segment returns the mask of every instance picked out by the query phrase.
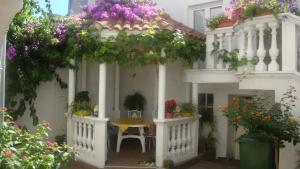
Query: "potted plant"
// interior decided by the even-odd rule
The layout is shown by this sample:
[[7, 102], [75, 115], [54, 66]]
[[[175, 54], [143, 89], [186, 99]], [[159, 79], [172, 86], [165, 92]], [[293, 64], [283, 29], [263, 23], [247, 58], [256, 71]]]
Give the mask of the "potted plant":
[[131, 95], [127, 95], [124, 102], [124, 105], [127, 110], [136, 110], [143, 111], [144, 107], [145, 103], [146, 105], [146, 100], [142, 94], [138, 92], [135, 93]]
[[219, 15], [212, 18], [212, 19], [208, 21], [207, 26], [210, 30], [213, 30], [217, 28], [229, 27], [233, 25], [234, 23], [234, 22], [232, 19], [228, 19], [228, 17], [224, 15]]
[[250, 100], [241, 100], [238, 98], [233, 98], [231, 105], [223, 110], [225, 114], [236, 128], [243, 127], [246, 131], [246, 133], [238, 139], [240, 146], [240, 159], [241, 169], [254, 169], [252, 168], [261, 169], [278, 169], [279, 163], [279, 147], [284, 147], [284, 142], [291, 142], [295, 145], [300, 142], [300, 131], [299, 133], [300, 124], [292, 114], [292, 112], [296, 98], [293, 94], [295, 90], [292, 86], [283, 96], [280, 103], [272, 103], [269, 97], [265, 96], [255, 96]]
[[177, 104], [175, 100], [173, 99], [171, 100], [167, 100], [165, 103], [165, 118], [169, 119], [174, 117], [174, 115], [176, 108]]
[[193, 115], [196, 111], [196, 106], [194, 104], [190, 103], [182, 103], [180, 106], [180, 115], [183, 117], [192, 117]]
[[92, 115], [93, 109], [90, 103], [90, 99], [89, 94], [87, 91], [82, 91], [77, 93], [76, 93], [74, 102], [71, 104], [70, 109], [70, 113], [71, 113], [78, 116], [88, 116]]

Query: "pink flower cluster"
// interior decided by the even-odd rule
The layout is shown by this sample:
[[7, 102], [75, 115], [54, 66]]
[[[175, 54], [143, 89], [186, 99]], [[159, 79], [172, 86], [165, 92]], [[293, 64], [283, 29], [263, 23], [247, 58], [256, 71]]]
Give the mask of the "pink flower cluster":
[[11, 46], [7, 49], [6, 55], [8, 59], [9, 60], [10, 60], [14, 59], [17, 54], [16, 46], [13, 45]]
[[123, 19], [132, 22], [147, 20], [149, 20], [158, 15], [159, 15], [160, 11], [159, 7], [149, 0], [100, 0], [95, 4], [97, 5], [89, 5], [83, 6], [83, 10], [84, 12], [77, 15], [79, 17], [85, 19], [101, 20], [110, 19]]

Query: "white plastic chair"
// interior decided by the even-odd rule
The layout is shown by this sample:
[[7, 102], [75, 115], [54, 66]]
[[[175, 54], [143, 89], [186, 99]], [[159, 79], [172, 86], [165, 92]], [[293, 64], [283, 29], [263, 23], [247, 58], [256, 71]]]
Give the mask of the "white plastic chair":
[[129, 110], [128, 113], [128, 118], [141, 118], [142, 116], [142, 112], [138, 110]]

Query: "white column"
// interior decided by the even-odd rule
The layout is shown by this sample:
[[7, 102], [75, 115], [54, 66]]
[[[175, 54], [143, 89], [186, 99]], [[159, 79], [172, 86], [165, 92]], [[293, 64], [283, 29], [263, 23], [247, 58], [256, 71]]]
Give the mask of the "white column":
[[277, 59], [279, 55], [279, 50], [277, 46], [277, 29], [279, 25], [277, 22], [273, 22], [275, 23], [269, 23], [269, 26], [272, 30], [272, 36], [271, 47], [269, 52], [271, 57], [271, 62], [268, 67], [268, 70], [271, 71], [278, 71], [279, 69], [279, 65], [277, 61]]
[[295, 23], [283, 20], [282, 27], [282, 70], [285, 71], [296, 71], [297, 69], [297, 43], [298, 43], [296, 39], [296, 27]]
[[[223, 36], [224, 36], [223, 33], [219, 33], [221, 34], [217, 34], [219, 45], [219, 50], [220, 50], [224, 49], [223, 42], [224, 41]], [[216, 58], [218, 62], [217, 65], [217, 69], [223, 69], [224, 68], [223, 63], [223, 59], [221, 58]]]
[[[76, 78], [75, 80], [76, 75], [76, 71], [73, 69], [69, 69], [68, 87], [68, 103], [69, 109], [75, 99], [75, 90], [76, 86], [75, 84]], [[67, 114], [67, 144], [71, 146], [73, 146], [74, 126], [74, 122], [73, 122], [71, 114]], [[75, 65], [75, 60], [73, 59], [69, 62], [73, 65]], [[70, 113], [70, 110], [67, 111]]]
[[[3, 107], [5, 106], [5, 81], [6, 65], [6, 33], [2, 35], [0, 35], [0, 41], [1, 45], [0, 52], [1, 57], [0, 58], [0, 89], [0, 106]], [[0, 122], [1, 124], [1, 120]], [[2, 31], [1, 32], [2, 34]]]
[[106, 103], [106, 72], [107, 67], [106, 63], [101, 63], [99, 66], [99, 90], [98, 103], [99, 111], [98, 118], [103, 119], [105, 119]]
[[115, 93], [114, 99], [115, 97], [114, 102], [114, 108], [115, 114], [118, 118], [120, 116], [119, 101], [120, 93], [119, 95], [120, 91], [119, 93], [120, 88], [119, 90], [120, 82], [120, 67], [118, 63], [116, 61], [115, 66], [115, 90], [114, 95]]
[[[193, 83], [192, 86], [192, 102], [196, 107], [198, 104], [198, 83]], [[196, 64], [194, 64], [193, 68], [196, 69], [198, 69], [199, 66]]]
[[87, 68], [87, 63], [85, 59], [83, 58], [82, 57], [81, 70], [81, 89], [82, 91], [86, 91], [87, 87], [86, 89], [86, 82]]
[[[166, 83], [166, 65], [164, 64], [159, 63], [159, 70], [158, 87], [158, 119], [160, 120], [165, 118], [165, 101]], [[164, 49], [162, 49], [161, 53], [161, 57], [165, 57], [166, 55]]]
[[258, 28], [259, 32], [259, 46], [257, 51], [257, 55], [259, 59], [259, 61], [257, 65], [255, 67], [256, 71], [266, 71], [267, 69], [267, 67], [265, 63], [264, 64], [264, 59], [266, 55], [266, 52], [264, 42], [264, 31], [266, 27], [266, 25], [264, 24], [257, 24], [256, 27]]
[[[76, 88], [75, 84], [76, 78], [75, 80], [76, 75], [76, 71], [73, 69], [69, 69], [69, 73], [68, 86], [68, 105], [70, 106], [73, 102], [75, 98], [75, 88]], [[75, 65], [75, 60], [73, 59], [69, 62], [73, 65]]]
[[206, 69], [214, 69], [215, 67], [215, 60], [214, 56], [211, 55], [211, 53], [213, 49], [213, 43], [215, 40], [215, 39], [214, 35], [210, 34], [211, 35], [207, 35], [206, 40], [206, 62], [205, 60], [206, 64]]

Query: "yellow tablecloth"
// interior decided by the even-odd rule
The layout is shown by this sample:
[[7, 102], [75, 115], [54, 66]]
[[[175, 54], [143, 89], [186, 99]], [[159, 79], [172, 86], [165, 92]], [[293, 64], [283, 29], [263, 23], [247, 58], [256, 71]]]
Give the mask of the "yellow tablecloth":
[[130, 127], [136, 127], [140, 125], [141, 126], [149, 127], [149, 126], [153, 124], [153, 121], [148, 120], [140, 118], [122, 118], [114, 120], [113, 119], [112, 124], [113, 124], [117, 126], [122, 131], [120, 132], [124, 132]]

